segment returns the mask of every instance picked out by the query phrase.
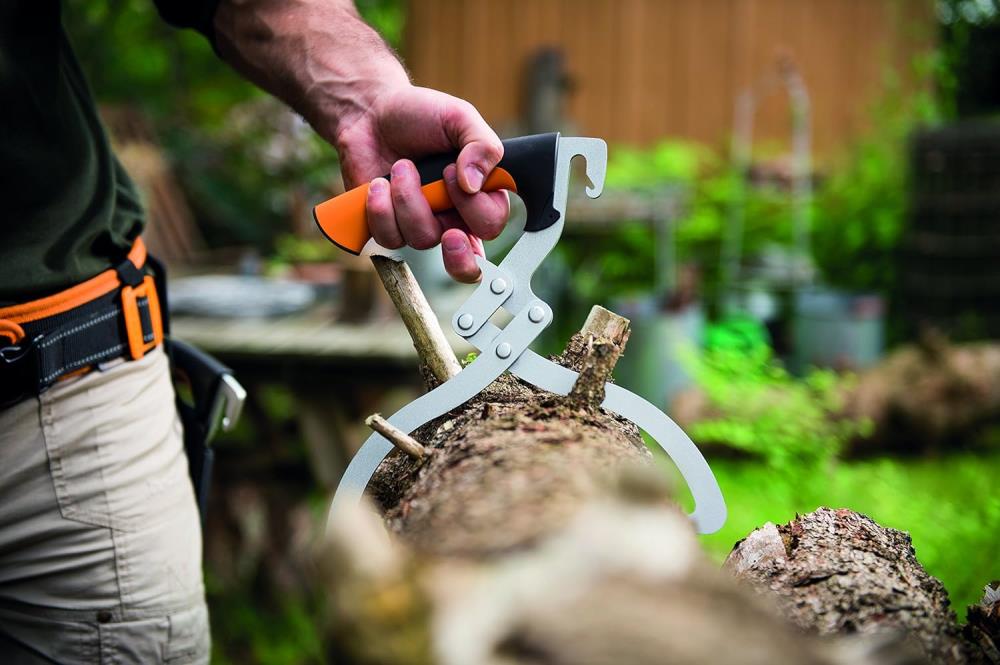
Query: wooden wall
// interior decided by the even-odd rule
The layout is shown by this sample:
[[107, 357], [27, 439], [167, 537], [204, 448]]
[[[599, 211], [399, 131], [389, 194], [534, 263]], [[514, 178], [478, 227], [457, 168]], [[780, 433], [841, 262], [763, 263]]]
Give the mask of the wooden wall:
[[[731, 131], [735, 95], [773, 69], [778, 52], [790, 52], [803, 75], [813, 102], [814, 146], [819, 157], [828, 156], [866, 126], [868, 108], [883, 89], [889, 68], [906, 82], [914, 55], [927, 49], [935, 37], [933, 8], [927, 0], [409, 0], [403, 55], [418, 84], [439, 88], [472, 101], [496, 127], [516, 120], [524, 61], [541, 46], [561, 47], [577, 85], [571, 101], [571, 117], [579, 132], [642, 145], [664, 137], [684, 137], [722, 145]], [[763, 104], [757, 117], [757, 144], [787, 143], [789, 122], [787, 102], [778, 94]]]

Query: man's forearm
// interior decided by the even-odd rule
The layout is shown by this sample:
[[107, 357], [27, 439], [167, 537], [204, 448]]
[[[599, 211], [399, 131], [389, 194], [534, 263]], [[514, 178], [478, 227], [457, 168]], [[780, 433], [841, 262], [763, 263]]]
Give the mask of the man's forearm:
[[355, 119], [363, 116], [381, 92], [409, 83], [405, 70], [379, 35], [360, 18], [351, 0], [221, 0], [215, 19], [216, 41], [220, 53], [233, 67], [259, 86], [281, 98], [303, 115], [323, 137], [337, 145], [339, 133]]

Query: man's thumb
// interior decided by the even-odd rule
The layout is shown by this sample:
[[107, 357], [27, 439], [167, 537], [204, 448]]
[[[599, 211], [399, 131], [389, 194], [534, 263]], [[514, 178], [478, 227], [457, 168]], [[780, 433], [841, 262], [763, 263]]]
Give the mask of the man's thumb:
[[457, 177], [459, 185], [466, 193], [473, 194], [479, 192], [486, 177], [496, 166], [503, 155], [503, 146], [498, 137], [494, 136], [475, 140], [467, 144], [461, 149], [457, 162]]

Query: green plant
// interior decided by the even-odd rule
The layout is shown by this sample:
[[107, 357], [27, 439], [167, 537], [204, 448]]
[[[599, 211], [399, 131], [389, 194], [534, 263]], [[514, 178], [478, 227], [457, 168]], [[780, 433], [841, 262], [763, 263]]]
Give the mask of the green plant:
[[[734, 205], [739, 200], [744, 209], [743, 249], [748, 256], [758, 253], [769, 244], [790, 242], [792, 234], [788, 195], [774, 186], [747, 187], [742, 177], [721, 157], [706, 146], [688, 141], [664, 141], [646, 150], [617, 146], [610, 151], [607, 179], [607, 188], [628, 191], [637, 196], [656, 196], [671, 192], [683, 201], [683, 212], [675, 224], [676, 257], [680, 261], [700, 266], [703, 288], [710, 302], [714, 302], [719, 282], [719, 260], [722, 240]], [[591, 237], [569, 236], [560, 243], [559, 250], [567, 264], [588, 267], [573, 272], [574, 290], [584, 302], [607, 301], [626, 294], [650, 291], [654, 286], [657, 252], [656, 230], [648, 220], [625, 220], [615, 226], [601, 243], [595, 243]]]
[[707, 147], [692, 141], [664, 140], [648, 149], [641, 149], [625, 146], [616, 146], [610, 151], [606, 177], [606, 186], [617, 189], [640, 191], [658, 190], [669, 184], [686, 185], [692, 183], [715, 158]]
[[[791, 481], [829, 468], [849, 438], [866, 431], [868, 424], [841, 417], [844, 394], [853, 378], [827, 370], [812, 370], [802, 378], [793, 377], [774, 357], [763, 332], [753, 330], [760, 327], [747, 319], [740, 319], [711, 327], [707, 335], [709, 346], [701, 357], [689, 353], [684, 363], [706, 396], [711, 415], [688, 428], [694, 440], [714, 442], [748, 453], [760, 459], [775, 472]], [[801, 490], [808, 491], [808, 483], [802, 483]]]

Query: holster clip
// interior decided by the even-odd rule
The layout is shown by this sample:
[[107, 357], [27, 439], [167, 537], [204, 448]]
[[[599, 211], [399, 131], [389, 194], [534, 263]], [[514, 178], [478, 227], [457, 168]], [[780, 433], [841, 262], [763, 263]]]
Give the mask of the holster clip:
[[21, 339], [18, 344], [0, 348], [0, 409], [14, 404], [31, 395], [37, 394], [40, 388], [39, 381], [39, 363], [37, 349], [39, 336], [32, 340]]
[[121, 290], [121, 299], [130, 356], [132, 360], [138, 360], [163, 341], [163, 332], [160, 305], [153, 277], [146, 274], [138, 285], [125, 284]]

